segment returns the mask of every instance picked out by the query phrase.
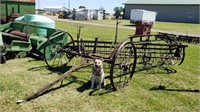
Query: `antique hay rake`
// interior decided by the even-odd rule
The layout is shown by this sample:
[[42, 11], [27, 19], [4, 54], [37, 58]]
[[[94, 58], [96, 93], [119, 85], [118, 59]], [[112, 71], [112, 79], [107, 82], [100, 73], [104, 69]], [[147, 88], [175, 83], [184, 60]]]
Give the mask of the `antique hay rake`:
[[[62, 42], [63, 38], [57, 38], [56, 33], [51, 35], [48, 39], [45, 45], [44, 52], [44, 58], [47, 65], [51, 68], [56, 68], [67, 65], [72, 59], [79, 57], [85, 61], [81, 61], [80, 64], [74, 66], [60, 77], [60, 78], [52, 82], [47, 84], [40, 88], [35, 92], [22, 100], [20, 100], [16, 103], [21, 103], [25, 101], [28, 101], [38, 96], [46, 91], [52, 87], [52, 86], [61, 81], [62, 82], [68, 75], [77, 70], [85, 66], [91, 65], [91, 60], [98, 58], [103, 60], [104, 62], [108, 64], [109, 68], [109, 76], [107, 76], [114, 90], [118, 90], [128, 86], [134, 74], [135, 69], [138, 64], [145, 66], [148, 64], [157, 65], [159, 66], [165, 64], [180, 65], [183, 63], [185, 55], [185, 49], [188, 45], [183, 45], [172, 38], [173, 35], [162, 34], [150, 35], [151, 34], [145, 35], [136, 35], [130, 36], [121, 42], [117, 42], [117, 32], [118, 28], [116, 27], [116, 31], [115, 42], [101, 41], [100, 42], [99, 38], [95, 38], [95, 40], [84, 40], [80, 38], [81, 27], [78, 27], [78, 34], [76, 41], [70, 34], [67, 38], [68, 41], [65, 43]], [[117, 20], [117, 26], [118, 26], [119, 22]]]

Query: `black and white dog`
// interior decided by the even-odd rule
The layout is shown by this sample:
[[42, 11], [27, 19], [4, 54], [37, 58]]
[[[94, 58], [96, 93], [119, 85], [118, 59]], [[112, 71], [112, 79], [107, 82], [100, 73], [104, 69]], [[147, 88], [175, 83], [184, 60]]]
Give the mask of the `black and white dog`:
[[94, 62], [92, 71], [91, 84], [91, 89], [95, 88], [94, 87], [94, 85], [95, 83], [99, 85], [99, 90], [101, 90], [101, 86], [104, 85], [105, 85], [104, 80], [105, 76], [104, 75], [103, 64], [102, 60], [98, 59], [95, 59]]

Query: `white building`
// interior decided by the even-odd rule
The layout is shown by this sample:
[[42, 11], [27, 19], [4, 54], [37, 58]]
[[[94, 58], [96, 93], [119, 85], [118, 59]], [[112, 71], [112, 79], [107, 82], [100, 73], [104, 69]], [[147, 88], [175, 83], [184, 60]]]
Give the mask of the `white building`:
[[50, 13], [51, 12], [56, 13], [63, 7], [46, 7], [45, 6], [44, 11]]
[[103, 20], [103, 10], [91, 9], [89, 9], [88, 12], [88, 19], [95, 20]]
[[102, 10], [92, 9], [77, 9], [76, 12], [76, 20], [103, 20], [103, 11]]

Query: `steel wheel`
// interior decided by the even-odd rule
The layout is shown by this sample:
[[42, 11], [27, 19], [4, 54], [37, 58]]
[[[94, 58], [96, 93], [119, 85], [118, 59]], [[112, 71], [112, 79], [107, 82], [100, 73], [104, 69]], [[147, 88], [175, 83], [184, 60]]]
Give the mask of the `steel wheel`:
[[171, 53], [170, 61], [172, 65], [181, 65], [183, 63], [185, 55], [185, 48], [183, 47], [178, 47], [172, 51], [173, 53], [172, 55]]
[[73, 39], [69, 33], [61, 31], [58, 31], [54, 33], [49, 37], [47, 42], [48, 42], [46, 47], [44, 49], [44, 58], [47, 65], [51, 68], [57, 68], [67, 64], [69, 61], [70, 60], [67, 56], [67, 54], [63, 51], [62, 50], [62, 46], [64, 46], [65, 45], [71, 41], [73, 41]]
[[129, 42], [123, 42], [118, 48], [112, 58], [112, 61], [110, 71], [110, 77], [111, 85], [112, 85], [114, 90], [118, 90], [127, 86], [131, 80], [134, 73], [134, 72], [136, 65], [136, 49], [133, 43]]

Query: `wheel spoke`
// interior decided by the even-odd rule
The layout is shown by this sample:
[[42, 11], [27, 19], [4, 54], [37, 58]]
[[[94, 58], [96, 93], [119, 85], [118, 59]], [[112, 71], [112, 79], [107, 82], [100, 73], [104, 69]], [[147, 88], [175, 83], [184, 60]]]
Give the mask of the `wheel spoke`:
[[[64, 34], [59, 35], [57, 32], [53, 34], [48, 38], [48, 44], [44, 50], [45, 61], [50, 68], [55, 68], [60, 67], [67, 64], [71, 59], [69, 59], [65, 56], [68, 55], [63, 51], [62, 50], [63, 46], [65, 46], [66, 45], [68, 41], [67, 40], [71, 41], [72, 37], [67, 33], [59, 32]], [[64, 47], [67, 49], [69, 49], [69, 46]]]

